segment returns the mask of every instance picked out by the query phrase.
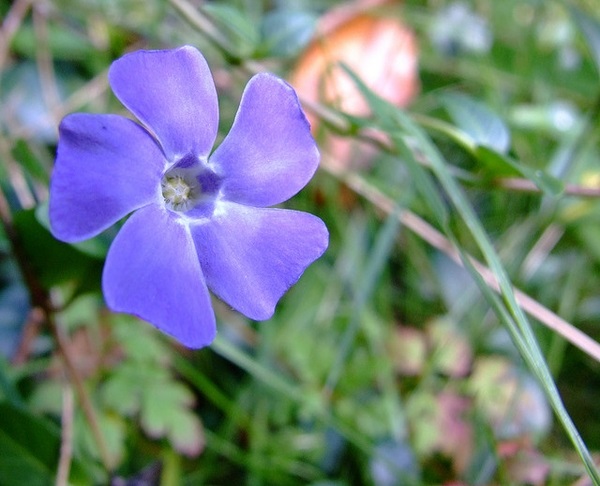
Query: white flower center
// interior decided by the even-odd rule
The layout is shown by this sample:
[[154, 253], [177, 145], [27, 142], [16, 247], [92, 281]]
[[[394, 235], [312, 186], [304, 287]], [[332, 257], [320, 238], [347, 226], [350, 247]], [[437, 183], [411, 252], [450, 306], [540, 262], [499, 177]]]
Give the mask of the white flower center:
[[162, 193], [165, 203], [169, 209], [176, 211], [186, 211], [193, 207], [201, 192], [197, 181], [192, 177], [186, 177], [179, 175], [166, 175], [161, 182]]

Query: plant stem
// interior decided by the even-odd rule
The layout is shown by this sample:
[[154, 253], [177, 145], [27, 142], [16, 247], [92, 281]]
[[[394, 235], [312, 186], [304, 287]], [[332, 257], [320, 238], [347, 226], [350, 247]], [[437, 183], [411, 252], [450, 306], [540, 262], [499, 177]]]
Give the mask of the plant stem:
[[56, 477], [56, 486], [67, 486], [71, 464], [73, 451], [73, 417], [74, 413], [73, 394], [71, 386], [66, 382], [63, 386], [63, 399], [61, 419], [61, 443], [59, 460]]
[[16, 0], [12, 5], [10, 9], [6, 14], [0, 28], [0, 74], [2, 71], [3, 65], [7, 56], [11, 43], [10, 41], [18, 30], [28, 11], [33, 0]]

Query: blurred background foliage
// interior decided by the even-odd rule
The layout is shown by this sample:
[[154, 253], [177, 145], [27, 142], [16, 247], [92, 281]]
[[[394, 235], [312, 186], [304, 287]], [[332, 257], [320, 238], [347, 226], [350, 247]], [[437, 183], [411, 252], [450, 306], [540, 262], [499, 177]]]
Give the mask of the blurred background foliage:
[[[597, 0], [407, 0], [403, 1], [265, 0], [0, 0], [0, 206], [3, 225], [0, 231], [0, 485], [90, 484], [147, 485], [246, 484], [250, 486], [309, 484], [315, 486], [375, 485], [592, 484], [598, 480], [592, 464], [600, 447], [600, 353], [600, 214], [599, 115], [600, 25]], [[99, 282], [104, 258], [116, 229], [76, 246], [56, 242], [48, 232], [46, 205], [60, 118], [73, 111], [126, 113], [109, 90], [106, 74], [111, 61], [132, 49], [173, 47], [191, 43], [207, 56], [220, 94], [221, 137], [230, 127], [245, 82], [254, 71], [269, 70], [287, 79], [299, 92], [322, 151], [321, 169], [309, 186], [285, 206], [311, 211], [325, 220], [332, 236], [329, 250], [282, 300], [271, 322], [252, 323], [215, 300], [220, 336], [210, 348], [190, 353], [131, 316], [111, 314], [103, 305]], [[470, 254], [491, 266], [503, 291], [497, 299], [485, 269], [458, 264]], [[568, 413], [562, 410], [552, 385], [557, 386]], [[592, 455], [575, 434], [571, 418]], [[525, 293], [514, 297], [510, 283]]]

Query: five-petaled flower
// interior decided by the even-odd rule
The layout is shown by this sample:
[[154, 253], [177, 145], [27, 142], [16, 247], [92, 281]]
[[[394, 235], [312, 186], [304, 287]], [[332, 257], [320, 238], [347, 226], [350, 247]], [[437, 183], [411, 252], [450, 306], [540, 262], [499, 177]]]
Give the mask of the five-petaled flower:
[[103, 274], [103, 290], [107, 304], [114, 311], [135, 314], [193, 349], [211, 343], [217, 331], [208, 289], [231, 306], [251, 319], [264, 320], [270, 318], [279, 299], [328, 246], [328, 232], [322, 221], [309, 213], [269, 207], [284, 202], [304, 187], [318, 168], [319, 154], [296, 95], [290, 85], [270, 74], [258, 74], [248, 82], [230, 132], [211, 155], [218, 128], [218, 105], [215, 85], [203, 55], [191, 46], [172, 50], [131, 52], [113, 63], [109, 72], [110, 85], [118, 98], [142, 123], [111, 114], [70, 114], [61, 122], [56, 162], [51, 182], [49, 208], [50, 222], [54, 237], [67, 242], [77, 242], [95, 236], [132, 212], [109, 248]]

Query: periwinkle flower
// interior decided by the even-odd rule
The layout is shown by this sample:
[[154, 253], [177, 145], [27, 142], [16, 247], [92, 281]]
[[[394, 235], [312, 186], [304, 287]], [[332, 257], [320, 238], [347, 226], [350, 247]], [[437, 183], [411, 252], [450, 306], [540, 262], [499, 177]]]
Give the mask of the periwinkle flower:
[[251, 320], [270, 319], [279, 299], [299, 278], [309, 264], [322, 255], [328, 244], [328, 232], [322, 221], [309, 213], [270, 207], [286, 201], [306, 185], [318, 167], [319, 154], [296, 95], [290, 85], [270, 74], [258, 74], [247, 83], [231, 130], [215, 151], [210, 154], [218, 129], [218, 101], [213, 79], [203, 55], [190, 45], [172, 50], [132, 52], [111, 64], [109, 82], [116, 96], [142, 123], [111, 114], [70, 114], [61, 122], [56, 162], [50, 189], [49, 215], [53, 236], [70, 243], [92, 238], [132, 212], [109, 248], [103, 274], [103, 293], [111, 310], [137, 315], [190, 348], [207, 346], [216, 336], [216, 324], [208, 289]]

